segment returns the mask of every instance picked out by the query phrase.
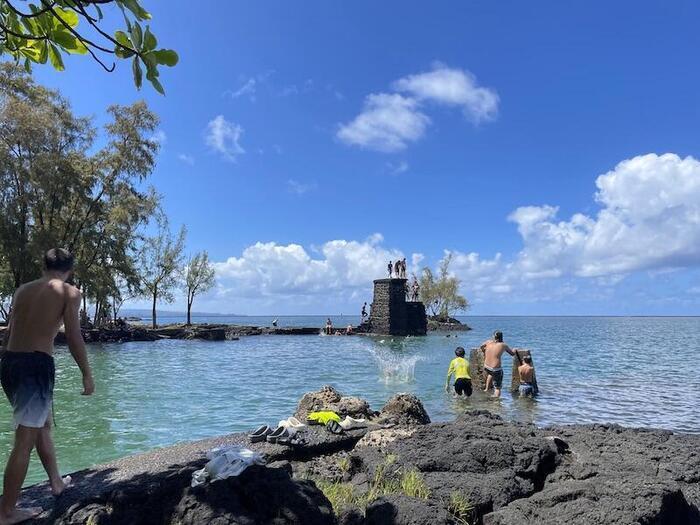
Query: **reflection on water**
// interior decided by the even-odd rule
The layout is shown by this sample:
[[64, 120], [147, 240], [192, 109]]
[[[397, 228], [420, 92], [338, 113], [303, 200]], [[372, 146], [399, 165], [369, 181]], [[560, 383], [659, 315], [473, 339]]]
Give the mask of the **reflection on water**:
[[[80, 396], [80, 377], [66, 349], [57, 350], [56, 436], [61, 468], [67, 472], [125, 455], [177, 442], [250, 429], [264, 423], [272, 424], [292, 413], [302, 393], [330, 383], [342, 392], [364, 397], [378, 410], [390, 396], [401, 391], [418, 394], [434, 421], [449, 420], [468, 409], [488, 409], [508, 419], [545, 425], [571, 423], [614, 422], [630, 426], [662, 427], [687, 432], [700, 432], [700, 412], [695, 408], [700, 395], [700, 379], [695, 370], [688, 342], [700, 339], [700, 318], [469, 318], [474, 330], [449, 337], [434, 334], [423, 338], [320, 337], [316, 336], [263, 336], [223, 342], [183, 341], [97, 345], [89, 347], [99, 391], [91, 399]], [[456, 346], [471, 348], [485, 339], [495, 329], [501, 329], [511, 345], [530, 348], [534, 353], [541, 393], [536, 401], [505, 396], [497, 401], [477, 391], [470, 400], [456, 399], [444, 391], [446, 371]], [[6, 401], [0, 404], [0, 462], [5, 461], [12, 442], [11, 415]], [[283, 324], [321, 326], [325, 318], [281, 318]], [[30, 481], [44, 479], [38, 461], [32, 462]], [[356, 323], [356, 319], [333, 319], [336, 324]], [[256, 319], [258, 324], [272, 321]]]

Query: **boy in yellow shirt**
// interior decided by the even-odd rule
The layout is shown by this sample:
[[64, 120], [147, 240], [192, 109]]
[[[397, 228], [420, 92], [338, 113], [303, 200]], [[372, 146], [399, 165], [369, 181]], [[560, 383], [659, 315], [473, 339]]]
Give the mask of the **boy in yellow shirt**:
[[470, 397], [472, 393], [472, 387], [469, 362], [465, 358], [465, 351], [463, 347], [458, 347], [455, 351], [456, 356], [451, 362], [449, 366], [445, 388], [447, 392], [449, 389], [450, 379], [453, 374], [455, 377], [454, 388], [456, 396], [463, 396]]

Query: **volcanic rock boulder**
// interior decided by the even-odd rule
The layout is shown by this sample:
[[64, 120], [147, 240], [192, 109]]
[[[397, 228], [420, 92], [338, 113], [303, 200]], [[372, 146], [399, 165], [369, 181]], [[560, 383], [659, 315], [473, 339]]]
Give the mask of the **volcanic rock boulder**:
[[295, 416], [303, 422], [311, 412], [326, 410], [335, 412], [342, 416], [347, 415], [356, 418], [370, 418], [374, 416], [367, 401], [357, 397], [344, 396], [340, 393], [332, 386], [326, 385], [318, 391], [304, 394], [298, 404]]
[[311, 481], [293, 481], [286, 470], [256, 466], [249, 468], [240, 476], [212, 483], [185, 491], [170, 520], [171, 525], [199, 525], [204, 524], [229, 525], [244, 525], [261, 523], [279, 525], [331, 525], [337, 523], [330, 504], [321, 491]]
[[390, 398], [380, 412], [379, 420], [383, 423], [408, 426], [415, 425], [422, 425], [430, 423], [430, 419], [422, 403], [418, 397], [412, 394], [402, 393]]

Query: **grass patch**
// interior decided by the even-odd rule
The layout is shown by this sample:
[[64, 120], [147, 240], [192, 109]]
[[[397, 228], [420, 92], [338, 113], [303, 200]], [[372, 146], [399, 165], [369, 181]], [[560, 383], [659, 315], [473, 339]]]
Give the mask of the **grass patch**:
[[[398, 456], [391, 454], [385, 457], [385, 461], [376, 468], [366, 493], [357, 494], [355, 485], [338, 481], [314, 480], [317, 486], [330, 502], [336, 515], [347, 509], [358, 509], [364, 512], [369, 504], [384, 496], [403, 494], [410, 497], [428, 499], [430, 495], [430, 491], [423, 477], [418, 471], [413, 469], [404, 472], [400, 469], [391, 468], [398, 460]], [[338, 467], [346, 473], [350, 467], [350, 458], [343, 458], [338, 461]]]
[[450, 500], [447, 506], [447, 510], [455, 519], [459, 525], [470, 525], [474, 510], [474, 506], [469, 501], [466, 496], [459, 492], [456, 491], [451, 493]]
[[338, 461], [338, 466], [341, 471], [341, 472], [345, 473], [349, 472], [351, 466], [351, 462], [349, 457], [346, 456]]
[[428, 499], [430, 495], [430, 490], [426, 484], [422, 475], [416, 470], [409, 470], [402, 475], [400, 482], [401, 491], [407, 496], [422, 499]]

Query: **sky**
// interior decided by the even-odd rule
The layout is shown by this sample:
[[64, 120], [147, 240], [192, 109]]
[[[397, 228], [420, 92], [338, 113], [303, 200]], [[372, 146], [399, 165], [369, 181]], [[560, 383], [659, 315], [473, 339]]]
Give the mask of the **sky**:
[[[372, 279], [385, 277], [387, 261], [406, 256], [411, 274], [452, 255], [451, 271], [460, 278], [473, 315], [698, 315], [700, 311], [700, 117], [699, 4], [690, 0], [648, 1], [394, 1], [262, 0], [255, 2], [202, 0], [195, 10], [188, 0], [144, 1], [161, 46], [177, 49], [181, 64], [160, 74], [168, 95], [134, 88], [129, 64], [123, 63], [110, 75], [86, 58], [68, 59], [65, 73], [37, 67], [38, 81], [61, 90], [78, 113], [104, 123], [108, 105], [145, 99], [162, 120], [157, 134], [162, 146], [150, 183], [158, 189], [173, 228], [188, 226], [187, 253], [207, 250], [217, 269], [217, 286], [194, 303], [197, 311], [261, 315], [358, 313], [362, 303], [371, 300]], [[171, 311], [184, 304], [181, 296], [174, 305], [161, 305]]]

